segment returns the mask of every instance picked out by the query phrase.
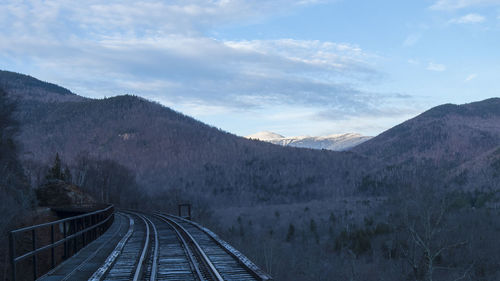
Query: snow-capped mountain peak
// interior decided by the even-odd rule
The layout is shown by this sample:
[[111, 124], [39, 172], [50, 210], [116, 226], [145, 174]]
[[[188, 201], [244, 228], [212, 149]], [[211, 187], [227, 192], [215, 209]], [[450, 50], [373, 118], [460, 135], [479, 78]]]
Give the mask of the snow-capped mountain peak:
[[268, 131], [263, 131], [250, 135], [246, 136], [246, 138], [253, 139], [261, 140], [264, 141], [276, 139], [284, 138], [284, 136]]
[[245, 137], [247, 138], [270, 142], [278, 145], [299, 147], [317, 149], [326, 149], [338, 151], [347, 150], [370, 139], [372, 137], [365, 136], [355, 133], [334, 134], [325, 136], [319, 136], [315, 137], [307, 136], [285, 137], [275, 133], [267, 131], [257, 133]]

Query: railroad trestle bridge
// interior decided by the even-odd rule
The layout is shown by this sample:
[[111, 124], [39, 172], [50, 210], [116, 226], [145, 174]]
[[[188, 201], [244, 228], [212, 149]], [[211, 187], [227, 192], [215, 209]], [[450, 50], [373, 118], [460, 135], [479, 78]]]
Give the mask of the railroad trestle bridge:
[[267, 274], [237, 250], [206, 228], [183, 217], [160, 213], [148, 213], [126, 210], [115, 210], [112, 205], [99, 210], [43, 224], [26, 227], [11, 231], [10, 236], [10, 251], [12, 267], [12, 280], [109, 280], [200, 280], [272, 280], [271, 276]]

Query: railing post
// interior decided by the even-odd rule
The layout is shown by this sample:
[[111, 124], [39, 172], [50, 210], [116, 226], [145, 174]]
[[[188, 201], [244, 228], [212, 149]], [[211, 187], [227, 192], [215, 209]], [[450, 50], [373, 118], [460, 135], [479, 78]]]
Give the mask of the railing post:
[[[95, 238], [96, 239], [100, 236], [99, 233], [99, 227], [95, 228], [94, 232]], [[100, 215], [96, 214], [94, 217], [94, 222], [95, 224], [99, 223], [99, 218], [98, 216]]]
[[51, 228], [51, 245], [52, 243], [51, 252], [51, 268], [54, 268], [55, 266], [55, 252], [54, 245], [53, 245], [55, 240], [54, 233], [54, 226], [52, 223]]
[[109, 229], [109, 226], [110, 228], [113, 223], [115, 218], [114, 208], [111, 213], [108, 215], [111, 216], [111, 219], [109, 220], [107, 229]]
[[[93, 220], [93, 226], [97, 224], [98, 223], [97, 216], [98, 215], [94, 215], [92, 216]], [[94, 228], [93, 232], [94, 240], [96, 240], [98, 236], [97, 228]]]
[[[96, 228], [96, 237], [100, 236], [100, 230], [102, 225]], [[96, 219], [96, 223], [99, 223], [101, 221], [100, 218], [100, 214], [96, 214], [95, 221]]]
[[[73, 256], [77, 251], [77, 236], [75, 235], [73, 239]], [[77, 230], [77, 222], [76, 224], [77, 219], [74, 219], [73, 221], [73, 225], [74, 229], [73, 230], [73, 234], [76, 234]]]
[[[38, 279], [37, 278], [37, 255], [35, 252], [33, 255], [33, 272], [34, 280]], [[33, 251], [36, 251], [36, 229], [32, 229], [32, 245]]]
[[[88, 235], [89, 237], [89, 241], [94, 241], [94, 229], [91, 229], [93, 230], [89, 231]], [[91, 215], [89, 218], [89, 223], [90, 227], [94, 226], [94, 215]]]
[[82, 248], [86, 246], [86, 230], [85, 232], [86, 228], [86, 217], [83, 217], [82, 220]]
[[15, 281], [16, 281], [16, 272], [15, 251], [15, 242], [14, 233], [12, 232], [10, 232], [9, 240], [10, 248], [11, 266], [12, 266], [11, 271], [12, 269], [12, 280]]
[[66, 221], [64, 221], [63, 224], [63, 228], [64, 244], [64, 259], [67, 259], [68, 257], [68, 250], [67, 239], [66, 241], [67, 236]]

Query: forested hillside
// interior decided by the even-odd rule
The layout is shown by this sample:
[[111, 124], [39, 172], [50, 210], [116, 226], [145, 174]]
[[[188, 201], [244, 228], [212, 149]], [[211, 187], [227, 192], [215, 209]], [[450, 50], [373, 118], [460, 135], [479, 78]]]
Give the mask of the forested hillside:
[[[210, 199], [211, 203], [220, 201], [243, 205], [261, 203], [294, 202], [353, 193], [364, 167], [369, 167], [367, 158], [346, 152], [321, 151], [278, 146], [259, 141], [242, 138], [211, 127], [156, 103], [134, 96], [121, 96], [99, 100], [81, 98], [50, 84], [36, 83], [26, 76], [15, 76], [15, 95], [23, 106], [18, 114], [22, 126], [19, 138], [23, 145], [23, 158], [31, 168], [30, 175], [35, 182], [43, 176], [43, 164], [50, 162], [56, 153], [60, 154], [66, 164], [73, 166], [78, 156], [84, 154], [95, 158], [115, 160], [135, 172], [139, 183], [146, 191], [156, 193], [174, 189], [183, 191], [184, 196], [194, 196]], [[47, 102], [38, 93], [53, 97], [61, 96], [60, 102], [56, 99]], [[1, 81], [9, 81], [13, 74], [8, 73]], [[34, 90], [38, 98], [32, 98]], [[23, 79], [29, 80], [26, 84], [22, 84]]]
[[0, 196], [1, 200], [0, 209], [2, 216], [0, 220], [0, 225], [1, 235], [4, 235], [3, 231], [6, 229], [6, 225], [17, 215], [30, 208], [33, 203], [32, 193], [30, 190], [28, 182], [23, 172], [23, 168], [18, 158], [19, 147], [15, 140], [18, 129], [18, 122], [13, 118], [13, 113], [16, 107], [16, 104], [7, 99], [6, 93], [0, 87]]
[[498, 150], [500, 143], [500, 98], [463, 105], [444, 105], [433, 108], [414, 118], [403, 123], [356, 147], [350, 152], [319, 151], [278, 146], [238, 137], [205, 124], [153, 102], [134, 96], [121, 96], [99, 100], [80, 97], [63, 88], [25, 75], [2, 71], [0, 75], [0, 83], [20, 105], [16, 115], [21, 125], [19, 139], [22, 144], [22, 156], [32, 181], [43, 180], [44, 168], [58, 152], [65, 162], [74, 169], [78, 157], [115, 160], [135, 173], [139, 184], [146, 191], [156, 193], [171, 190], [181, 190], [184, 196], [199, 195], [215, 200], [229, 201], [236, 204], [295, 202], [342, 195], [353, 195], [360, 191], [378, 195], [396, 191], [398, 187], [416, 182], [428, 185], [457, 187], [469, 189], [480, 188], [487, 189], [498, 185], [494, 179], [497, 174]]
[[414, 118], [384, 132], [378, 136], [354, 148], [353, 151], [370, 158], [380, 160], [379, 169], [364, 177], [360, 189], [378, 194], [385, 192], [392, 192], [401, 186], [416, 183], [437, 188], [452, 187], [460, 189], [472, 190], [476, 189], [485, 190], [498, 189], [500, 185], [496, 178], [499, 172], [498, 157], [498, 151], [500, 147], [500, 97], [462, 105], [447, 104], [433, 108]]
[[8, 264], [8, 256], [3, 253], [7, 253], [8, 243], [4, 243], [8, 240], [8, 230], [14, 226], [16, 222], [21, 221], [23, 216], [30, 212], [35, 203], [34, 194], [24, 173], [23, 168], [18, 158], [19, 148], [15, 138], [18, 131], [18, 124], [13, 115], [16, 104], [7, 98], [5, 91], [0, 86], [0, 214], [0, 241], [5, 242], [0, 244], [0, 267], [2, 271], [0, 278], [6, 279], [6, 268]]
[[[285, 147], [239, 137], [204, 124], [156, 103], [134, 96], [120, 96], [104, 99], [86, 99], [55, 85], [39, 81], [31, 77], [7, 72], [0, 72], [0, 84], [19, 105], [14, 115], [8, 115], [9, 124], [19, 123], [19, 134], [2, 135], [19, 143], [19, 155], [25, 172], [16, 160], [12, 174], [18, 175], [16, 183], [7, 190], [20, 191], [29, 178], [35, 187], [42, 183], [57, 153], [61, 156], [63, 166], [68, 168], [72, 181], [99, 200], [130, 208], [175, 211], [176, 203], [190, 201], [194, 207], [194, 218], [213, 229], [260, 265], [277, 280], [332, 280], [332, 275], [341, 280], [499, 280], [500, 242], [497, 238], [500, 227], [499, 212], [500, 146], [500, 98], [463, 105], [445, 105], [434, 108], [385, 132], [347, 152], [338, 152]], [[29, 193], [15, 193], [23, 200], [8, 199], [19, 206], [29, 202]]]
[[[77, 101], [83, 100], [84, 98], [76, 95], [67, 89], [51, 83], [41, 81], [33, 77], [23, 74], [0, 70], [0, 87], [4, 89], [9, 94], [10, 98], [16, 100], [21, 103], [25, 103], [27, 101], [50, 102]], [[20, 111], [25, 111], [24, 109]]]
[[388, 163], [398, 163], [410, 160], [425, 159], [432, 159], [442, 164], [456, 165], [482, 154], [500, 145], [500, 98], [493, 98], [484, 101], [461, 105], [446, 104], [431, 109], [414, 118], [392, 128], [353, 149], [355, 151], [362, 154], [379, 158]]

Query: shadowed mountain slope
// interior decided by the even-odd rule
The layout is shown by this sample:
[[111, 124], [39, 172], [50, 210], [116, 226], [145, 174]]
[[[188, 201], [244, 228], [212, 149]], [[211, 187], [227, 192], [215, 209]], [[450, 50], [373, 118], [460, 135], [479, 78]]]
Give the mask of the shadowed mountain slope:
[[500, 145], [500, 97], [462, 105], [445, 104], [431, 109], [414, 118], [409, 120], [386, 131], [374, 138], [352, 149], [354, 151], [372, 157], [376, 157], [388, 163], [397, 163], [411, 160], [424, 159], [431, 159], [438, 162], [446, 162], [450, 164], [458, 164], [471, 159]]
[[76, 101], [80, 101], [85, 98], [75, 95], [70, 91], [57, 85], [50, 83], [41, 81], [37, 79], [27, 75], [6, 71], [0, 70], [0, 87], [7, 91], [12, 98], [21, 102], [31, 101], [32, 100], [40, 102], [53, 102]]
[[[133, 96], [121, 96], [100, 100], [88, 99], [73, 95], [68, 91], [64, 93], [57, 87], [52, 90], [31, 82], [22, 87], [18, 87], [15, 95], [29, 98], [20, 101], [19, 117], [22, 125], [19, 138], [22, 142], [24, 159], [29, 162], [46, 163], [58, 152], [66, 163], [73, 163], [80, 153], [87, 153], [94, 157], [115, 160], [136, 172], [139, 183], [152, 192], [176, 189], [188, 194], [210, 198], [214, 203], [218, 197], [222, 201], [237, 204], [249, 204], [253, 202], [283, 202], [300, 201], [353, 192], [363, 170], [361, 165], [368, 160], [351, 153], [345, 153], [281, 147], [259, 141], [245, 139], [219, 130], [153, 102]], [[42, 88], [47, 96], [62, 97], [60, 102], [49, 102], [32, 98], [31, 86], [36, 93]], [[21, 80], [32, 78], [21, 75]], [[66, 100], [67, 95], [71, 97], [71, 101]]]
[[18, 117], [22, 126], [19, 138], [23, 145], [23, 160], [31, 167], [49, 162], [58, 151], [65, 163], [74, 164], [78, 155], [85, 154], [102, 159], [112, 159], [136, 172], [139, 183], [151, 193], [176, 190], [184, 194], [207, 198], [214, 202], [237, 204], [253, 204], [258, 202], [277, 203], [295, 202], [351, 194], [359, 190], [375, 190], [379, 193], [410, 184], [435, 184], [439, 186], [457, 185], [472, 188], [473, 180], [485, 175], [484, 186], [488, 186], [496, 174], [500, 174], [497, 151], [500, 144], [500, 99], [496, 98], [463, 105], [444, 105], [433, 108], [355, 147], [349, 152], [322, 151], [272, 145], [263, 141], [245, 139], [217, 129], [156, 103], [134, 96], [120, 96], [99, 100], [80, 97], [58, 86], [39, 81], [32, 77], [0, 71], [0, 81], [19, 102]]
[[363, 179], [360, 188], [378, 193], [384, 190], [392, 190], [407, 185], [423, 185], [439, 187], [456, 187], [468, 189], [495, 189], [500, 188], [499, 182], [494, 180], [495, 175], [500, 174], [500, 165], [498, 161], [498, 149], [500, 149], [500, 98], [493, 98], [482, 101], [461, 105], [449, 104], [438, 106], [427, 111], [418, 116], [388, 130], [376, 137], [354, 148], [352, 151], [380, 161], [379, 168]]

